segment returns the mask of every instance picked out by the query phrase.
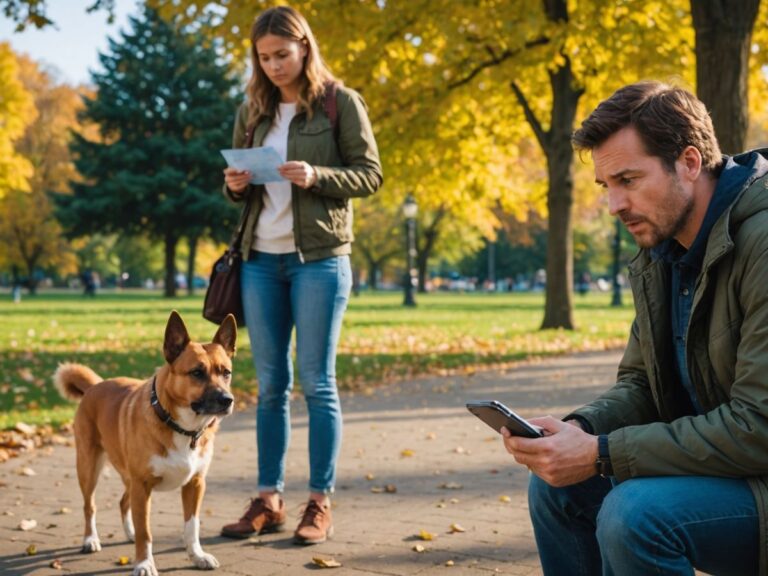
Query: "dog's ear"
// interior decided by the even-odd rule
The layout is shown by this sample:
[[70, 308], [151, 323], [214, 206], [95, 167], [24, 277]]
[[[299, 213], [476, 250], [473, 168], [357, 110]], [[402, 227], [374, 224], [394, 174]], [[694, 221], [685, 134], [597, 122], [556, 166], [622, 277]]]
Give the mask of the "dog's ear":
[[190, 340], [186, 327], [181, 317], [177, 311], [173, 310], [170, 316], [166, 327], [164, 345], [163, 349], [165, 358], [168, 364], [172, 364], [189, 344]]
[[237, 326], [235, 318], [232, 314], [228, 314], [217, 331], [213, 339], [213, 343], [219, 343], [224, 349], [229, 357], [234, 357], [236, 350], [236, 345]]

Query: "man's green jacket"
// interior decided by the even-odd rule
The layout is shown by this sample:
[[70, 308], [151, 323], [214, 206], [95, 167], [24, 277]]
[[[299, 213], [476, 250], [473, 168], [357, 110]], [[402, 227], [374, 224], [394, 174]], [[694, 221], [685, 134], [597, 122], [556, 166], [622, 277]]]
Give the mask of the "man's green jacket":
[[636, 311], [627, 347], [619, 367], [616, 385], [596, 400], [573, 413], [587, 420], [596, 434], [609, 434], [609, 451], [615, 475], [619, 481], [646, 476], [694, 475], [747, 478], [754, 494], [760, 516], [761, 557], [759, 574], [768, 574], [768, 344], [768, 166], [768, 149], [734, 157], [738, 163], [754, 162], [754, 169], [736, 198], [717, 221], [711, 231], [696, 286], [686, 340], [686, 354], [690, 378], [704, 413], [699, 415], [686, 414], [685, 391], [677, 377], [669, 307], [669, 267], [664, 261], [652, 259], [650, 250], [643, 248], [631, 263], [629, 275]]

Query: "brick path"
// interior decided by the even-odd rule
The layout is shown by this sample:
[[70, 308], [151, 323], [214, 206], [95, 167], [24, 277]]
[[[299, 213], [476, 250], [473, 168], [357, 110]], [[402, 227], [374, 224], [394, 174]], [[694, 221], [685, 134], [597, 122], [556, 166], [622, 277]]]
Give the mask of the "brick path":
[[[514, 464], [493, 432], [466, 411], [464, 402], [473, 399], [499, 399], [526, 417], [548, 413], [558, 417], [595, 396], [612, 383], [620, 354], [613, 352], [565, 357], [523, 364], [506, 372], [488, 371], [469, 376], [422, 378], [379, 389], [370, 394], [345, 394], [342, 399], [345, 420], [344, 439], [338, 473], [338, 489], [334, 499], [335, 539], [314, 547], [293, 546], [290, 531], [236, 542], [217, 536], [221, 525], [238, 518], [255, 488], [256, 465], [254, 408], [226, 419], [218, 436], [201, 519], [201, 540], [205, 550], [220, 559], [219, 576], [306, 574], [315, 569], [312, 557], [333, 558], [343, 565], [331, 573], [341, 575], [535, 575], [541, 572], [526, 509], [526, 470]], [[81, 556], [82, 504], [75, 473], [75, 456], [73, 447], [55, 447], [0, 464], [0, 573], [4, 576], [69, 574], [130, 574], [130, 566], [117, 566], [119, 556], [133, 557], [133, 545], [124, 541], [118, 505], [123, 486], [114, 470], [101, 480], [97, 492], [98, 524], [103, 546], [101, 553]], [[153, 494], [152, 524], [156, 564], [161, 574], [196, 574], [183, 550], [180, 493], [176, 491]], [[292, 531], [307, 492], [307, 417], [301, 397], [293, 405], [293, 437], [288, 456], [286, 498]], [[39, 526], [30, 532], [16, 529], [22, 519], [35, 519]], [[434, 540], [422, 542], [414, 536], [423, 530], [437, 535]], [[18, 474], [22, 467], [32, 468], [37, 475], [28, 477]], [[396, 486], [396, 494], [375, 491], [389, 484]], [[467, 531], [449, 534], [452, 524], [458, 524]], [[60, 559], [63, 571], [49, 567], [53, 559]], [[33, 543], [38, 553], [30, 557], [24, 552]], [[424, 545], [425, 552], [412, 551], [416, 544]], [[56, 514], [65, 507], [72, 512]]]

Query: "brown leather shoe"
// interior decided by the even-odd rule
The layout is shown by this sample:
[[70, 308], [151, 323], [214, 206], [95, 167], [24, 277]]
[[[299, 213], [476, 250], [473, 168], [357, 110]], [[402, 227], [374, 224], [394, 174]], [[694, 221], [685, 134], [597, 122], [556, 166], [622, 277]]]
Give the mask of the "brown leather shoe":
[[302, 518], [300, 523], [294, 534], [294, 543], [299, 544], [308, 545], [321, 543], [332, 537], [333, 533], [332, 517], [330, 507], [320, 504], [314, 500], [310, 500], [303, 512]]
[[240, 518], [238, 522], [226, 525], [222, 528], [221, 535], [226, 537], [243, 539], [255, 534], [281, 531], [286, 518], [285, 504], [281, 498], [279, 507], [280, 508], [276, 511], [268, 507], [262, 498], [252, 499], [244, 515]]

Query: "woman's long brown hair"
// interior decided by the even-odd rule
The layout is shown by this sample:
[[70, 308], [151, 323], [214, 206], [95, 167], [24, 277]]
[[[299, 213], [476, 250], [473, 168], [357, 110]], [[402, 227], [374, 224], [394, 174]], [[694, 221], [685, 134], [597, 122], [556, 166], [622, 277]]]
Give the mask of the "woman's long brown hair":
[[307, 49], [303, 70], [299, 78], [299, 88], [297, 106], [297, 111], [305, 111], [311, 118], [314, 103], [323, 96], [326, 82], [336, 81], [320, 55], [317, 43], [305, 18], [295, 10], [287, 6], [278, 6], [266, 10], [259, 15], [252, 26], [250, 37], [251, 42], [252, 74], [247, 86], [247, 91], [249, 106], [249, 125], [253, 126], [264, 117], [275, 118], [281, 97], [279, 88], [275, 86], [264, 72], [259, 61], [256, 45], [258, 40], [270, 34], [287, 38], [302, 43]]

